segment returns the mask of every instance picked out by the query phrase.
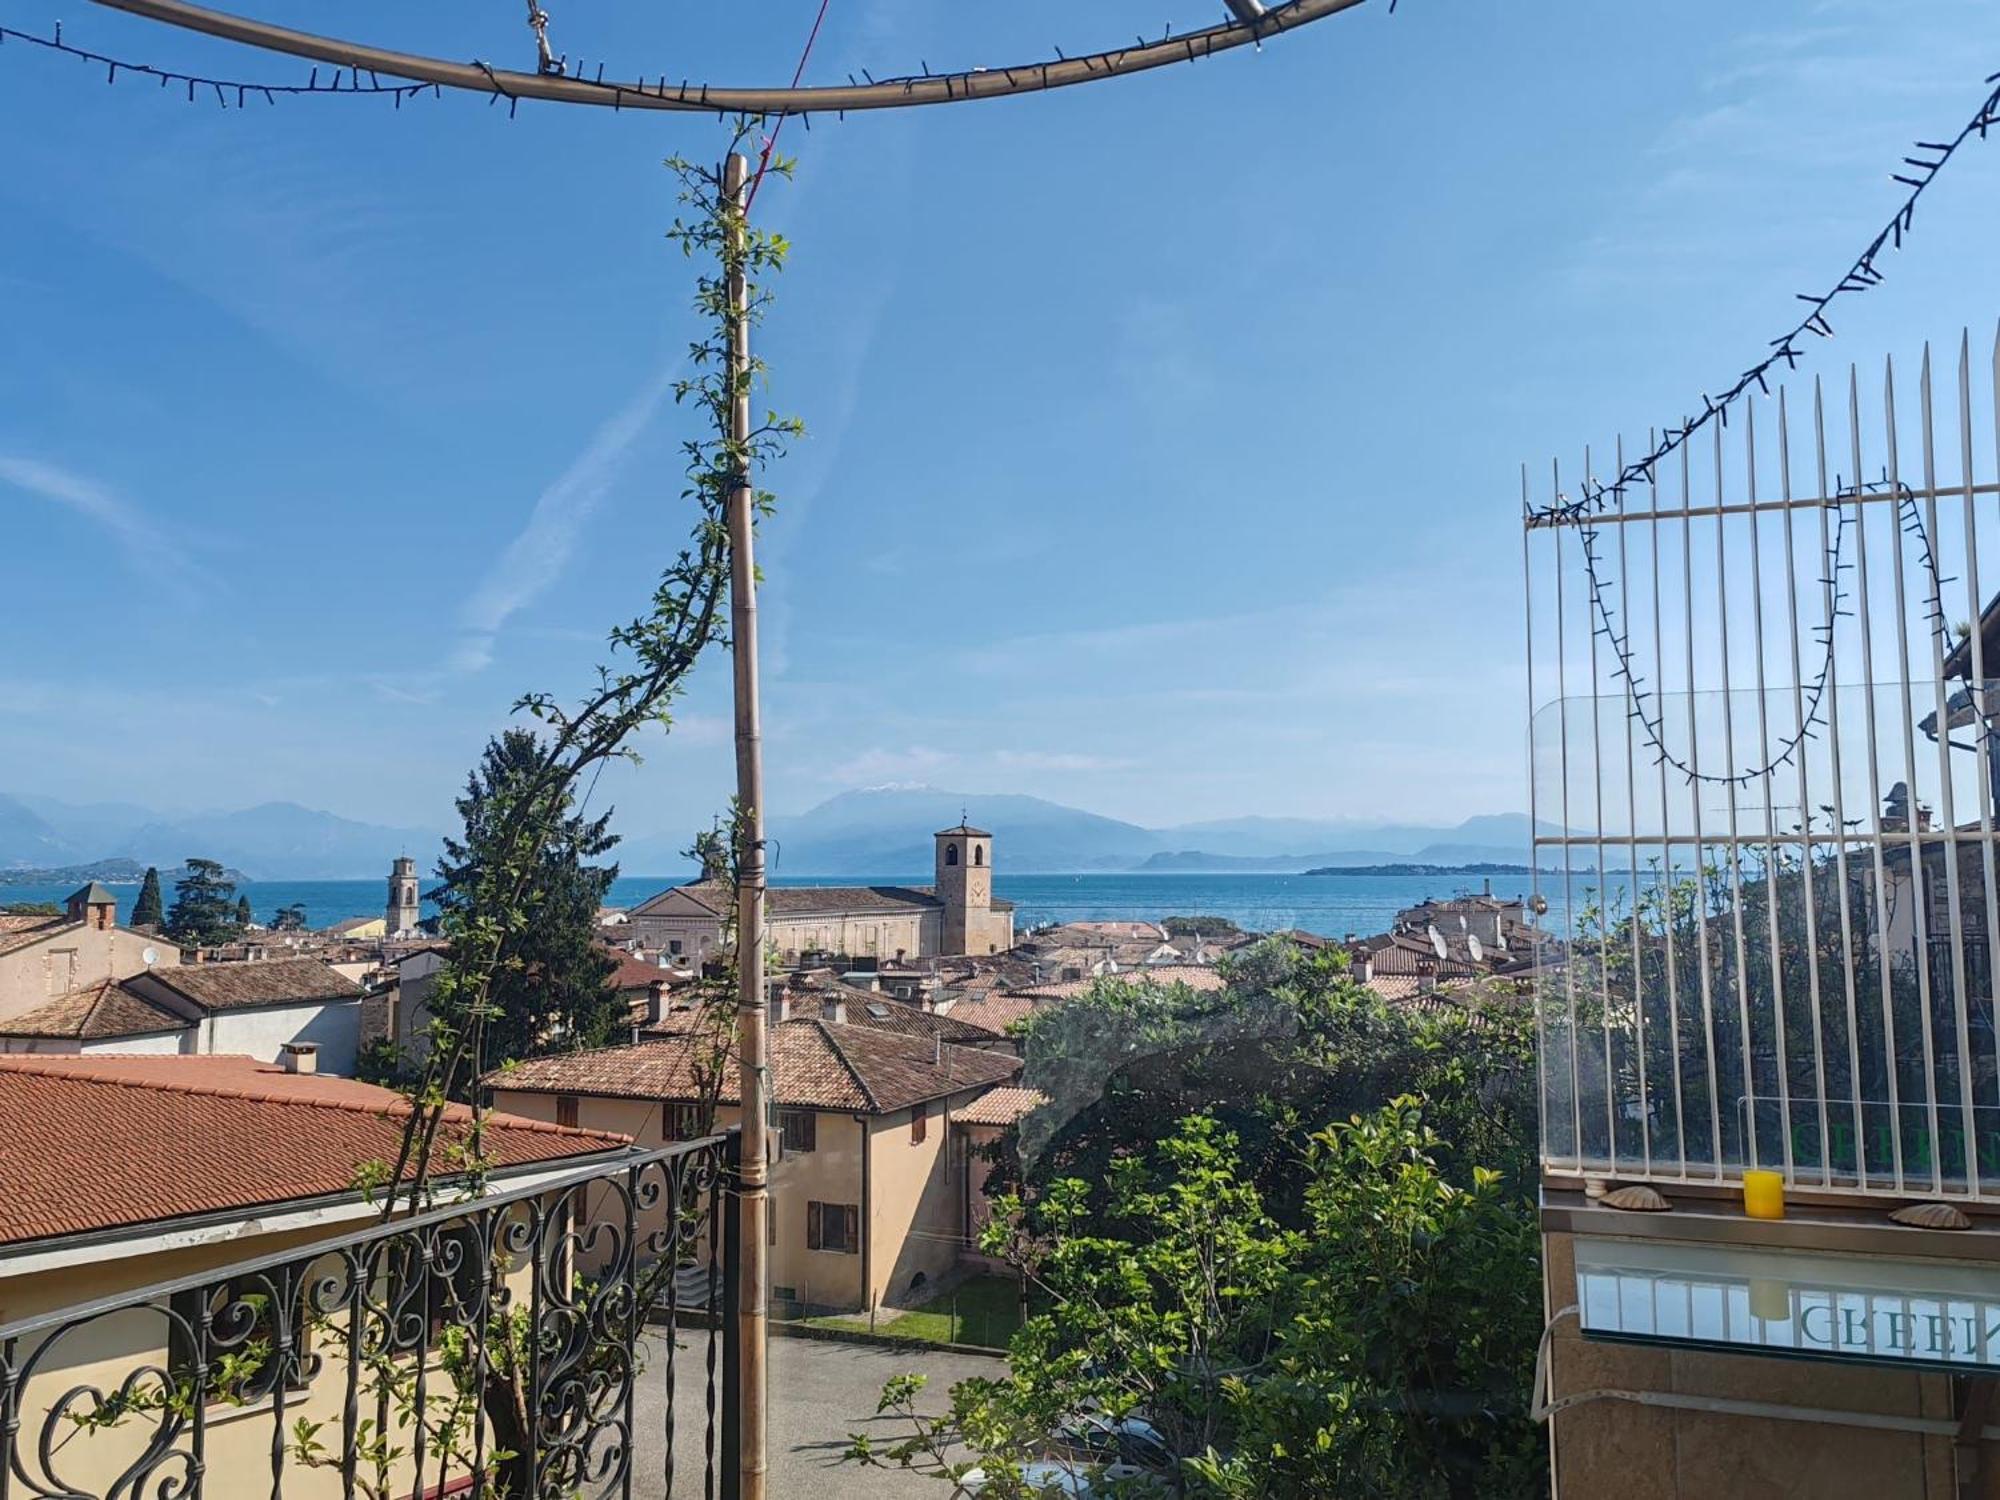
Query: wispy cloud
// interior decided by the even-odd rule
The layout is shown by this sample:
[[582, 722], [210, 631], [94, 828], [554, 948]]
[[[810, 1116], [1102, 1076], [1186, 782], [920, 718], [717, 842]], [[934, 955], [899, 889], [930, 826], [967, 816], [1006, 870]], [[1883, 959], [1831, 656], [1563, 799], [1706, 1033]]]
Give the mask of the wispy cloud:
[[672, 372], [664, 371], [647, 381], [626, 405], [604, 422], [568, 468], [540, 494], [525, 526], [460, 608], [459, 624], [464, 632], [448, 663], [455, 671], [479, 671], [491, 662], [494, 638], [508, 619], [551, 586], [567, 566], [581, 530], [609, 490], [624, 457], [672, 386]]
[[0, 454], [0, 483], [65, 508], [102, 528], [113, 538], [136, 573], [163, 580], [181, 594], [192, 593], [197, 582], [196, 569], [187, 554], [145, 512], [92, 479], [38, 459]]
[[932, 747], [914, 745], [900, 748], [875, 747], [867, 749], [845, 761], [829, 768], [822, 779], [838, 784], [870, 784], [917, 781], [940, 773], [958, 763], [958, 757]]
[[1003, 771], [1041, 771], [1086, 772], [1130, 769], [1138, 763], [1128, 757], [1061, 751], [1002, 750], [994, 752], [993, 761]]

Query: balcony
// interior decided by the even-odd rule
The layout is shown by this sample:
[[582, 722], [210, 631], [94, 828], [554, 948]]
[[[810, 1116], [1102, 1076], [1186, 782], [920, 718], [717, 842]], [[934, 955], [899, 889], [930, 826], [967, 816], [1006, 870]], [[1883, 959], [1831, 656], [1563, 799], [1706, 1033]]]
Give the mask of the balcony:
[[0, 1500], [227, 1496], [496, 1497], [734, 1496], [735, 1320], [715, 1315], [733, 1303], [732, 1136], [713, 1136], [553, 1173], [395, 1220], [0, 1322]]
[[1536, 1380], [1563, 1489], [1598, 1494], [1651, 1471], [1673, 1476], [1664, 1492], [1934, 1495], [1955, 1469], [1962, 1494], [1988, 1493], [1989, 1377], [2000, 1370], [2000, 973], [1991, 936], [2000, 926], [2000, 694], [2000, 561], [1979, 517], [2000, 487], [1980, 476], [1972, 412], [1994, 410], [1992, 388], [1976, 391], [1967, 343], [1954, 380], [1934, 382], [1929, 356], [1899, 418], [1897, 378], [1783, 393], [1591, 502], [1571, 503], [1559, 490], [1527, 508], [1532, 779], [1541, 939], [1536, 981], [1542, 1100], [1542, 1218], [1549, 1325]]

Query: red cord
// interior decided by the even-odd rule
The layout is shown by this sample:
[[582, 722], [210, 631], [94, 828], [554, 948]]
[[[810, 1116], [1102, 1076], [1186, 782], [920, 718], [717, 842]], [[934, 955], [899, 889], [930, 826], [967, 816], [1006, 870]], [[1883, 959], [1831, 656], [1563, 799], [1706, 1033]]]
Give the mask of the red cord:
[[[789, 116], [781, 116], [762, 150], [758, 168], [746, 198], [746, 214], [751, 206], [767, 170], [785, 120]], [[818, 11], [791, 82], [791, 88], [796, 89], [799, 85], [827, 12], [830, 0], [820, 0]]]

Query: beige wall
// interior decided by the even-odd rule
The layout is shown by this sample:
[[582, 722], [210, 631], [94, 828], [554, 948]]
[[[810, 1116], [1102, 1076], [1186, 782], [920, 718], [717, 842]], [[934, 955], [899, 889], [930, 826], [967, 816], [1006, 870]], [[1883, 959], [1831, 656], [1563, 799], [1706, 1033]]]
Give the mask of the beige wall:
[[[816, 1111], [816, 1149], [810, 1153], [788, 1150], [772, 1173], [773, 1235], [771, 1284], [791, 1291], [781, 1300], [844, 1311], [909, 1302], [911, 1283], [920, 1271], [931, 1288], [958, 1263], [963, 1242], [966, 1188], [963, 1151], [953, 1149], [948, 1110], [968, 1102], [978, 1091], [931, 1102], [925, 1141], [912, 1143], [910, 1110], [865, 1118], [838, 1111]], [[579, 1096], [576, 1123], [583, 1128], [620, 1132], [647, 1148], [662, 1146], [662, 1106], [655, 1102]], [[862, 1226], [863, 1250], [857, 1253], [808, 1248], [808, 1203], [855, 1205]], [[557, 1094], [497, 1089], [494, 1107], [505, 1112], [548, 1121], [557, 1119]], [[622, 1222], [624, 1210], [601, 1188], [585, 1207], [586, 1216]], [[739, 1111], [727, 1106], [718, 1112], [718, 1129], [736, 1125]], [[642, 1235], [664, 1226], [663, 1210], [641, 1224]]]
[[861, 1269], [867, 1256], [859, 1249], [853, 1252], [809, 1248], [808, 1205], [813, 1202], [855, 1206], [865, 1247], [869, 1233], [860, 1211], [863, 1200], [863, 1150], [870, 1120], [844, 1112], [818, 1111], [816, 1115], [816, 1149], [809, 1153], [788, 1150], [773, 1172], [774, 1234], [771, 1275], [774, 1288], [791, 1288], [790, 1302], [818, 1309], [855, 1310], [865, 1306]]
[[[871, 1121], [870, 1220], [874, 1253], [869, 1261], [871, 1300], [899, 1307], [923, 1301], [959, 1260], [963, 1246], [965, 1177], [963, 1152], [953, 1150], [949, 1110], [970, 1101], [976, 1090], [920, 1106], [929, 1113], [924, 1141], [912, 1142], [910, 1109]], [[924, 1276], [924, 1288], [912, 1290], [917, 1275]]]
[[[940, 908], [918, 908], [906, 911], [802, 913], [770, 917], [768, 929], [772, 953], [788, 960], [812, 949], [859, 957], [893, 958], [899, 953], [912, 957], [967, 950], [947, 946], [946, 916]], [[669, 892], [653, 911], [635, 911], [628, 924], [644, 947], [670, 950], [678, 940], [682, 957], [697, 959], [715, 950], [722, 941], [722, 920], [691, 899]], [[996, 944], [995, 952], [1011, 945], [1011, 913], [995, 913], [1002, 921], [980, 927], [982, 941]], [[969, 951], [990, 951], [984, 946]]]
[[154, 953], [153, 967], [178, 966], [180, 951], [167, 941], [118, 927], [99, 929], [78, 925], [61, 929], [47, 938], [0, 956], [0, 1022], [27, 1013], [56, 996], [103, 979], [124, 979], [144, 971], [148, 966], [143, 955], [150, 948]]
[[899, 953], [909, 956], [926, 956], [940, 952], [940, 914], [935, 910], [920, 910], [907, 913], [828, 914], [777, 918], [770, 922], [771, 949], [782, 958], [791, 958], [810, 950], [822, 950], [842, 955], [893, 958]]
[[[1822, 1423], [1664, 1409], [1602, 1399], [1561, 1412], [1550, 1423], [1557, 1500], [1733, 1500], [1737, 1497], [1812, 1497], [1816, 1500], [1944, 1500], [1955, 1495], [1951, 1439]], [[1950, 1420], [1954, 1411], [1949, 1377], [1828, 1362], [1717, 1354], [1585, 1341], [1570, 1317], [1559, 1324], [1551, 1346], [1552, 1392], [1557, 1397], [1603, 1388], [1660, 1391], [1875, 1414]], [[1558, 1310], [1577, 1301], [1570, 1235], [1544, 1236], [1548, 1308]], [[1971, 1496], [2000, 1500], [2000, 1444], [1983, 1444], [1982, 1478]]]
[[[122, 1471], [138, 1457], [159, 1425], [157, 1419], [138, 1412], [103, 1430], [85, 1432], [58, 1418], [57, 1438], [70, 1434], [52, 1460], [52, 1474], [42, 1474], [35, 1449], [47, 1415], [73, 1387], [85, 1384], [112, 1391], [139, 1366], [166, 1364], [170, 1324], [165, 1314], [149, 1307], [122, 1310], [73, 1329], [48, 1346], [22, 1390], [19, 1452], [35, 1480], [59, 1478], [84, 1494], [108, 1493]], [[9, 1277], [0, 1261], [0, 1323], [319, 1243], [371, 1222], [366, 1217], [336, 1224], [235, 1238], [225, 1243], [107, 1259]], [[291, 1429], [300, 1419], [327, 1424], [321, 1439], [338, 1455], [347, 1376], [344, 1323], [337, 1320], [314, 1341], [324, 1361], [306, 1385], [287, 1393], [284, 1427], [288, 1438], [283, 1491], [288, 1497], [341, 1496], [340, 1472], [298, 1466], [290, 1450]], [[254, 1407], [212, 1403], [205, 1412], [207, 1494], [250, 1494], [269, 1489], [273, 1416], [268, 1400]], [[181, 1465], [170, 1460], [144, 1492], [151, 1495], [160, 1477], [181, 1475]], [[186, 1452], [190, 1438], [184, 1431], [173, 1446]], [[81, 1414], [92, 1409], [87, 1401], [67, 1408]], [[414, 1487], [406, 1476], [399, 1494]]]
[[182, 1029], [145, 1036], [113, 1038], [86, 1042], [74, 1037], [64, 1038], [32, 1037], [0, 1038], [0, 1054], [75, 1055], [184, 1054], [195, 1050], [198, 1029], [192, 1024]]

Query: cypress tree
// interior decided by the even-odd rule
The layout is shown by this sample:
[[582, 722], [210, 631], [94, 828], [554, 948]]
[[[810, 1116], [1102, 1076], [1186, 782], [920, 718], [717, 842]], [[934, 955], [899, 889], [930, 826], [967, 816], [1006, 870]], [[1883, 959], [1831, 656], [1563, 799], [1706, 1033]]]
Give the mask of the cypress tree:
[[166, 921], [159, 873], [156, 867], [148, 866], [130, 918], [131, 926], [159, 928]]
[[[625, 1021], [625, 1007], [609, 980], [617, 965], [595, 939], [595, 917], [618, 870], [615, 864], [590, 864], [611, 849], [618, 837], [608, 831], [609, 813], [593, 820], [577, 812], [565, 796], [561, 814], [546, 828], [522, 897], [529, 919], [492, 979], [490, 999], [496, 1013], [486, 1023], [484, 1060], [487, 1065], [602, 1044], [612, 1039]], [[490, 742], [456, 806], [465, 824], [462, 837], [448, 838], [437, 872], [444, 884], [432, 897], [444, 912], [485, 918], [476, 898], [478, 869], [499, 859], [504, 845], [502, 817], [509, 795], [527, 784], [545, 762], [533, 733], [511, 728]]]

